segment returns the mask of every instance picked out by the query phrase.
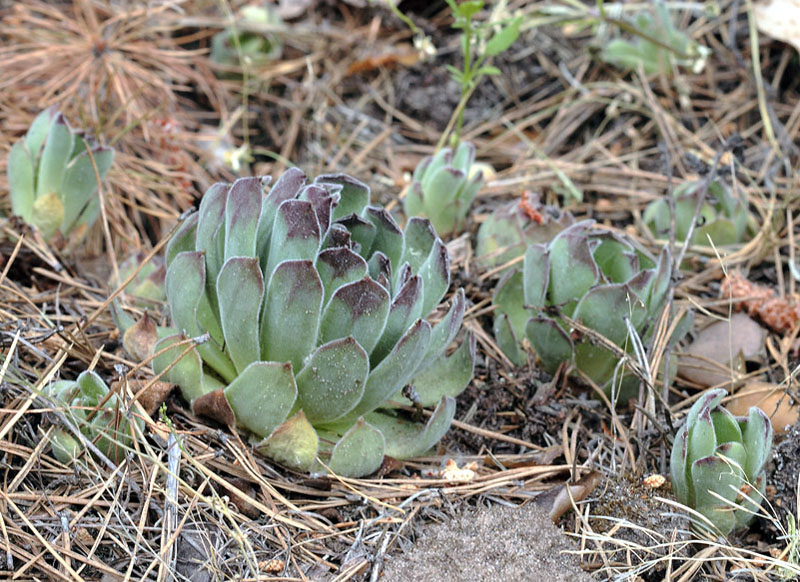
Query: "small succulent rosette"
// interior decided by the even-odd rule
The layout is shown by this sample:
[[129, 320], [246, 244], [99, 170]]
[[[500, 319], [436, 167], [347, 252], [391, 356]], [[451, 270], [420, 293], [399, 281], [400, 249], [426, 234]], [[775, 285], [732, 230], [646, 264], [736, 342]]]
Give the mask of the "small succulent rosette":
[[[464, 290], [458, 289], [448, 310], [439, 305], [449, 286], [449, 260], [446, 248], [427, 220], [412, 218], [403, 231], [385, 209], [369, 205], [370, 189], [347, 175], [325, 175], [308, 184], [302, 171], [290, 169], [264, 194], [268, 179], [246, 178], [209, 188], [198, 210], [173, 237], [166, 250], [166, 292], [174, 327], [182, 333], [163, 338], [155, 347], [154, 370], [179, 386], [195, 412], [247, 430], [259, 451], [288, 466], [304, 471], [330, 470], [340, 475], [361, 476], [377, 470], [385, 455], [397, 458], [415, 457], [429, 450], [447, 432], [455, 411], [455, 396], [464, 389], [472, 376], [475, 343], [469, 335], [451, 355], [445, 355], [459, 331], [465, 307]], [[411, 395], [417, 407], [435, 407], [425, 423], [397, 412], [397, 404], [413, 404], [401, 394]], [[192, 348], [183, 339], [205, 335], [209, 340]], [[442, 317], [431, 325], [425, 318], [436, 309]]]
[[[720, 404], [727, 392], [721, 389], [706, 391], [692, 406], [683, 425], [676, 435], [670, 459], [670, 470], [673, 489], [679, 501], [703, 515], [723, 535], [748, 525], [758, 511], [764, 496], [766, 477], [764, 467], [770, 455], [773, 437], [773, 430], [770, 420], [763, 411], [756, 407], [751, 407], [747, 417], [736, 417]], [[708, 524], [696, 519], [696, 527], [708, 529]]]
[[528, 357], [526, 345], [532, 347], [547, 372], [554, 373], [563, 362], [576, 368], [609, 394], [614, 378], [623, 395], [637, 386], [636, 379], [617, 366], [621, 360], [613, 352], [574, 329], [562, 316], [572, 319], [603, 336], [624, 351], [633, 352], [629, 323], [645, 344], [653, 329], [653, 324], [664, 305], [670, 281], [670, 256], [665, 247], [657, 258], [616, 232], [593, 228], [594, 220], [585, 220], [567, 227], [546, 244], [535, 244], [527, 247], [522, 267], [506, 274], [497, 286], [494, 297], [495, 312], [494, 333], [499, 346], [514, 365], [523, 365]]
[[461, 142], [454, 152], [449, 148], [444, 148], [435, 154], [424, 159], [415, 170], [412, 183], [404, 199], [404, 207], [407, 217], [422, 216], [429, 219], [438, 233], [443, 236], [453, 234], [463, 230], [469, 208], [483, 184], [483, 172], [475, 162], [475, 148], [471, 143]]
[[[152, 257], [148, 262], [143, 263], [148, 253], [141, 251], [129, 257], [118, 266], [120, 284], [136, 273], [133, 279], [125, 288], [124, 293], [134, 303], [139, 307], [151, 307], [165, 301], [166, 297], [165, 285], [166, 267], [162, 258], [158, 256]], [[115, 281], [110, 281], [108, 286], [112, 289], [116, 287]]]
[[[729, 187], [719, 180], [710, 183], [705, 199], [701, 201], [696, 225], [689, 244], [707, 246], [722, 246], [740, 243], [749, 240], [755, 232], [755, 223], [747, 208], [747, 204], [731, 192]], [[682, 242], [686, 240], [697, 210], [698, 196], [703, 194], [702, 180], [683, 183], [675, 188], [673, 196], [675, 201], [675, 224], [676, 240]], [[647, 205], [642, 217], [644, 223], [657, 239], [669, 239], [671, 216], [669, 201], [665, 198], [661, 198]]]
[[101, 181], [111, 167], [114, 152], [111, 148], [94, 145], [71, 129], [63, 115], [52, 106], [39, 114], [35, 119], [24, 138], [16, 143], [10, 151], [7, 168], [12, 211], [26, 222], [36, 227], [47, 240], [58, 232], [65, 237], [81, 238], [97, 218], [100, 208], [98, 196], [98, 175]]
[[551, 240], [562, 230], [575, 222], [572, 214], [553, 206], [546, 206], [541, 203], [537, 194], [525, 192], [521, 199], [499, 206], [478, 229], [476, 253], [477, 261], [480, 266], [487, 269], [497, 267], [524, 255], [529, 245], [540, 243], [545, 243]]
[[210, 58], [214, 63], [230, 68], [240, 68], [244, 65], [257, 67], [278, 59], [282, 52], [282, 43], [280, 37], [273, 32], [257, 29], [278, 27], [283, 23], [273, 6], [259, 4], [248, 4], [240, 9], [236, 15], [236, 25], [228, 28], [214, 35], [211, 42]]
[[[100, 452], [113, 462], [119, 463], [133, 446], [134, 437], [142, 434], [144, 426], [142, 419], [131, 413], [118, 394], [114, 393], [109, 394], [109, 388], [99, 375], [93, 372], [84, 371], [74, 381], [64, 380], [53, 382], [47, 389], [46, 394], [54, 404], [62, 406], [67, 417], [84, 436], [95, 445]], [[54, 456], [63, 463], [67, 463], [78, 456], [84, 449], [84, 443], [68, 430], [58, 427], [51, 436], [51, 445]]]

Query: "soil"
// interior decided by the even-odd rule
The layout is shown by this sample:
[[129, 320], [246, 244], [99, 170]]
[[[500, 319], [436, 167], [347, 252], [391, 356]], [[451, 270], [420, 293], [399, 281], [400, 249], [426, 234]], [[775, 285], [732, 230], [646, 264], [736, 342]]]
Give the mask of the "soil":
[[556, 582], [588, 582], [593, 579], [580, 568], [580, 560], [577, 554], [577, 544], [552, 523], [544, 510], [532, 504], [514, 508], [495, 506], [464, 511], [448, 521], [430, 526], [410, 547], [407, 553], [395, 555], [387, 561], [383, 582], [426, 581], [430, 582], [459, 580], [465, 582], [546, 580]]

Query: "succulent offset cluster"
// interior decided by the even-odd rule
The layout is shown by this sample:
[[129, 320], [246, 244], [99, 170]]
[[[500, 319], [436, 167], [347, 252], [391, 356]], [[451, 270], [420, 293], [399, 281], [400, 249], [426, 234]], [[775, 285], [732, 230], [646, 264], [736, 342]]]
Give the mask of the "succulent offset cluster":
[[[152, 257], [146, 264], [142, 265], [146, 255], [143, 251], [131, 256], [119, 265], [119, 278], [121, 283], [141, 267], [131, 282], [125, 287], [125, 292], [139, 307], [146, 307], [165, 300], [165, 284], [166, 268], [161, 257]], [[117, 285], [112, 281], [109, 286], [113, 288]]]
[[573, 329], [560, 315], [566, 316], [597, 332], [621, 348], [633, 352], [626, 319], [645, 341], [652, 328], [650, 324], [663, 307], [670, 281], [670, 258], [666, 247], [657, 259], [619, 235], [610, 231], [592, 229], [593, 221], [585, 220], [565, 228], [548, 243], [530, 245], [526, 251], [522, 268], [506, 274], [497, 287], [494, 298], [496, 309], [494, 329], [498, 344], [513, 363], [522, 365], [528, 356], [522, 344], [527, 340], [533, 348], [547, 371], [554, 373], [562, 362], [572, 364], [601, 387], [608, 389], [617, 371], [618, 357]]
[[[386, 210], [369, 205], [369, 188], [346, 175], [319, 176], [311, 185], [298, 169], [285, 172], [265, 196], [266, 179], [246, 178], [209, 188], [198, 210], [174, 236], [167, 248], [166, 292], [175, 328], [183, 332], [161, 339], [154, 351], [170, 348], [153, 360], [153, 368], [178, 385], [195, 410], [252, 432], [258, 449], [274, 459], [301, 470], [316, 470], [318, 458], [337, 474], [356, 476], [376, 471], [385, 455], [402, 458], [419, 455], [433, 446], [447, 430], [455, 412], [455, 399], [471, 378], [475, 343], [470, 337], [448, 358], [444, 353], [459, 331], [465, 303], [462, 289], [456, 293], [449, 311], [433, 326], [424, 319], [438, 306], [449, 286], [449, 261], [446, 249], [428, 221], [413, 217], [402, 231]], [[410, 403], [398, 393], [407, 386], [415, 405], [436, 407], [426, 424], [416, 424], [384, 409], [391, 401]], [[187, 350], [184, 333], [192, 338], [208, 333], [208, 341]]]
[[[719, 181], [714, 181], [708, 186], [706, 200], [701, 202], [696, 224], [690, 243], [696, 245], [728, 245], [743, 242], [753, 234], [754, 225], [745, 203], [732, 193], [727, 185]], [[681, 241], [686, 240], [697, 210], [698, 196], [704, 193], [702, 187], [703, 181], [684, 182], [674, 190], [675, 208], [675, 228], [676, 240]], [[671, 215], [668, 201], [663, 197], [648, 205], [643, 214], [643, 221], [657, 238], [668, 238], [670, 229]]]
[[462, 230], [471, 204], [483, 184], [483, 172], [474, 166], [475, 156], [475, 147], [467, 142], [462, 142], [454, 152], [448, 148], [442, 149], [433, 156], [425, 158], [415, 169], [412, 182], [403, 205], [407, 216], [425, 216], [430, 220], [437, 232], [443, 236]]
[[[119, 396], [113, 392], [109, 393], [109, 389], [100, 376], [93, 372], [85, 371], [74, 381], [64, 380], [53, 382], [47, 389], [47, 395], [57, 404], [63, 405], [66, 413], [86, 438], [93, 443], [102, 454], [115, 463], [120, 462], [131, 447], [136, 434], [141, 434], [144, 426], [142, 419], [128, 413]], [[57, 428], [51, 437], [51, 445], [54, 456], [63, 463], [68, 463], [85, 449], [83, 443], [65, 428]]]
[[[98, 176], [102, 180], [113, 162], [113, 150], [89, 143], [69, 127], [63, 115], [52, 106], [39, 114], [35, 119], [24, 138], [15, 144], [10, 151], [8, 162], [8, 176], [12, 211], [28, 223], [37, 227], [45, 238], [49, 238], [59, 231], [66, 237], [73, 231], [80, 234], [96, 221], [101, 207], [97, 196]], [[97, 170], [92, 166], [92, 158]]]
[[499, 266], [523, 255], [529, 245], [548, 242], [559, 232], [575, 222], [572, 214], [551, 206], [543, 206], [536, 195], [526, 191], [519, 200], [498, 207], [480, 227], [477, 236], [476, 255], [481, 266], [488, 268]]
[[735, 417], [720, 404], [727, 391], [718, 389], [706, 391], [691, 408], [685, 423], [676, 435], [670, 459], [670, 467], [673, 490], [681, 503], [693, 508], [708, 519], [721, 533], [726, 534], [748, 524], [760, 507], [765, 488], [765, 464], [770, 455], [773, 433], [771, 422], [764, 412], [756, 407], [750, 407], [748, 417]]

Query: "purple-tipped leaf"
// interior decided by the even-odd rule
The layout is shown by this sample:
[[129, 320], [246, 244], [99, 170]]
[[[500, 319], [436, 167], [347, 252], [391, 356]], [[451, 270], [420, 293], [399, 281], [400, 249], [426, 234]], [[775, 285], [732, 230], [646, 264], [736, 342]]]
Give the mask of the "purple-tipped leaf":
[[368, 354], [372, 351], [384, 330], [390, 307], [390, 298], [388, 292], [380, 285], [368, 276], [358, 281], [342, 286], [334, 293], [324, 311], [320, 327], [320, 339], [325, 342], [352, 335]]
[[322, 233], [327, 232], [331, 224], [333, 208], [338, 204], [339, 196], [337, 192], [332, 192], [328, 189], [316, 184], [306, 186], [302, 189], [299, 195], [298, 199], [309, 201], [312, 205], [317, 216], [318, 222]]
[[404, 244], [402, 231], [390, 213], [384, 209], [370, 206], [366, 208], [365, 218], [373, 224], [376, 228], [376, 234], [373, 243], [366, 256], [370, 256], [377, 252], [383, 253], [396, 268], [400, 265], [401, 258], [403, 253]]
[[430, 222], [426, 219], [415, 217], [409, 219], [404, 232], [404, 237], [405, 245], [401, 261], [410, 265], [413, 272], [418, 272], [430, 255], [435, 243], [439, 239]]
[[258, 361], [261, 355], [259, 339], [259, 316], [264, 293], [264, 282], [257, 258], [234, 257], [227, 260], [218, 277], [216, 285], [222, 329], [224, 334], [226, 350], [234, 363], [236, 370], [240, 373], [253, 362]]
[[321, 241], [321, 235], [318, 222], [311, 202], [296, 200], [287, 200], [279, 208], [275, 218], [270, 245], [268, 258], [264, 271], [265, 276], [269, 278], [272, 272], [279, 263], [286, 260], [314, 260], [320, 247]]
[[422, 313], [426, 316], [431, 313], [444, 296], [449, 287], [450, 279], [449, 269], [450, 265], [449, 256], [447, 249], [440, 239], [437, 239], [428, 258], [417, 272], [424, 280]]
[[166, 245], [164, 262], [168, 268], [174, 259], [179, 253], [195, 251], [195, 239], [198, 222], [198, 213], [193, 213], [185, 219], [178, 229]]
[[349, 231], [352, 242], [356, 249], [362, 256], [367, 257], [367, 250], [371, 248], [377, 232], [376, 227], [370, 222], [355, 214], [351, 214], [338, 220], [337, 224], [343, 226]]
[[338, 247], [324, 250], [317, 256], [316, 267], [325, 291], [323, 305], [327, 305], [328, 301], [335, 290], [344, 285], [361, 279], [367, 275], [368, 265], [362, 257], [348, 248]]
[[418, 275], [414, 275], [406, 281], [392, 302], [384, 331], [378, 343], [370, 356], [371, 363], [375, 366], [390, 352], [402, 336], [421, 315], [422, 307], [422, 279]]
[[361, 215], [365, 207], [369, 204], [370, 198], [370, 188], [363, 183], [345, 174], [330, 174], [318, 176], [315, 180], [315, 183], [341, 185], [339, 205], [335, 208], [333, 215], [333, 220], [335, 221], [352, 214]]
[[773, 431], [772, 424], [768, 416], [759, 408], [751, 406], [747, 420], [740, 421], [743, 435], [743, 443], [747, 451], [747, 461], [745, 468], [747, 476], [752, 480], [760, 474], [770, 454], [773, 438]]
[[261, 179], [253, 177], [237, 179], [229, 189], [225, 211], [225, 238], [224, 259], [227, 260], [233, 257], [256, 257], [256, 237], [261, 212], [262, 198]]
[[311, 353], [317, 344], [317, 340], [323, 295], [323, 286], [311, 261], [282, 261], [274, 271], [268, 286], [261, 322], [261, 356], [264, 360], [284, 362], [290, 361], [296, 373], [303, 368], [304, 358]]

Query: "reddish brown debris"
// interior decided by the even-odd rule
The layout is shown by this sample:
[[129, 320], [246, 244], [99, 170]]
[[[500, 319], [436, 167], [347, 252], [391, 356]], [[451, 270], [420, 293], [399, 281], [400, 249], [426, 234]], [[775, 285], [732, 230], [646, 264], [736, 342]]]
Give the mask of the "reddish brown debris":
[[733, 304], [735, 308], [744, 310], [752, 317], [757, 317], [775, 332], [784, 333], [793, 330], [800, 319], [800, 305], [795, 298], [789, 299], [777, 296], [773, 289], [749, 281], [740, 272], [731, 272], [722, 282], [720, 290], [720, 297], [740, 300]]

